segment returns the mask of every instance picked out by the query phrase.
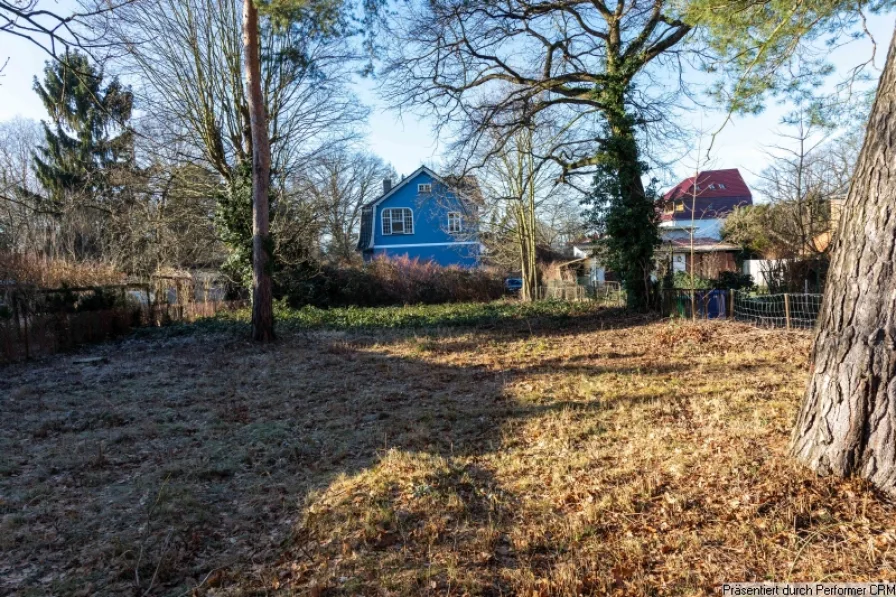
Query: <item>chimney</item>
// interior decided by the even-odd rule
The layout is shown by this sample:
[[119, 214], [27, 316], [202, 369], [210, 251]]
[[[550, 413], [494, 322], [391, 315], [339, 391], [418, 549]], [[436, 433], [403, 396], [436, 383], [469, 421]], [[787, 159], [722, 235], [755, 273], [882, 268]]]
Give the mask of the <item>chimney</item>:
[[391, 179], [387, 179], [389, 178], [383, 180], [383, 194], [385, 194], [389, 192], [390, 191], [392, 187], [392, 183]]

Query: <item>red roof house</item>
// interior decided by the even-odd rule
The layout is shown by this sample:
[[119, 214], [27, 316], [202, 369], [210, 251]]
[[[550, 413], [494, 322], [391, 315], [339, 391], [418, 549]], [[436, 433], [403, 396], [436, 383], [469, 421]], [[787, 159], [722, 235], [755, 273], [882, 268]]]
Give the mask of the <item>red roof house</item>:
[[699, 173], [696, 178], [692, 176], [684, 180], [664, 194], [662, 221], [692, 220], [692, 206], [694, 211], [693, 220], [723, 218], [733, 212], [736, 207], [752, 205], [752, 194], [737, 168], [732, 169], [712, 170]]

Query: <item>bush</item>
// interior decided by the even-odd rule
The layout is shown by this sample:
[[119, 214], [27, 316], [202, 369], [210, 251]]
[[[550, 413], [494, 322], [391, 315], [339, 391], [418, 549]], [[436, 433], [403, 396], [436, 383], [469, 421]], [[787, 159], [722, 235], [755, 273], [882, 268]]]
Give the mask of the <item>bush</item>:
[[750, 290], [755, 287], [753, 279], [751, 275], [735, 271], [726, 271], [720, 273], [714, 284], [714, 288], [736, 290]]
[[713, 282], [705, 278], [695, 275], [692, 281], [690, 273], [683, 271], [678, 271], [674, 273], [673, 280], [673, 288], [680, 289], [708, 289], [713, 287]]
[[323, 266], [315, 271], [305, 267], [284, 271], [276, 278], [276, 295], [290, 307], [297, 308], [308, 305], [322, 308], [356, 306], [363, 307], [489, 301], [503, 296], [503, 277], [485, 270], [443, 267], [433, 263], [405, 258], [379, 258], [358, 267]]
[[[698, 276], [695, 276], [693, 282], [693, 289], [697, 290], [706, 289], [721, 289], [748, 290], [754, 288], [753, 280], [751, 275], [733, 271], [719, 272], [719, 276], [715, 279], [709, 279]], [[674, 274], [672, 287], [676, 289], [691, 289], [691, 275], [687, 272], [679, 271]]]

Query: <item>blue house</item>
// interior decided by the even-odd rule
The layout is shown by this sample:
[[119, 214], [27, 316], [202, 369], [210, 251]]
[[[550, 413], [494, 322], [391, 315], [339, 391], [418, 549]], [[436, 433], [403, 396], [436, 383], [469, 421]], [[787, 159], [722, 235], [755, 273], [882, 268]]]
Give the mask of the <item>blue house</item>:
[[387, 180], [383, 181], [383, 195], [363, 206], [358, 247], [366, 261], [382, 256], [393, 257], [404, 256], [422, 261], [432, 261], [443, 266], [475, 267], [479, 260], [480, 247], [476, 219], [480, 198], [478, 186], [472, 178], [449, 179], [441, 177], [424, 166], [394, 186]]

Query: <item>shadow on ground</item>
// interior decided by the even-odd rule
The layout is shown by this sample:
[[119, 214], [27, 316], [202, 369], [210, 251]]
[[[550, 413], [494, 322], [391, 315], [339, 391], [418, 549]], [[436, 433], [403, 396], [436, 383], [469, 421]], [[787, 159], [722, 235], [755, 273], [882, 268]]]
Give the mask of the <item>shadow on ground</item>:
[[[308, 493], [382, 462], [406, 458], [422, 464], [419, 494], [436, 500], [455, 500], [459, 519], [473, 534], [507, 517], [511, 502], [483, 497], [502, 493], [498, 484], [476, 459], [501, 447], [509, 427], [548, 411], [597, 407], [598, 403], [524, 403], [506, 394], [505, 386], [527, 370], [512, 366], [513, 354], [501, 362], [465, 363], [451, 357], [477, 348], [550, 341], [555, 336], [644, 324], [645, 319], [604, 315], [514, 322], [505, 328], [429, 331], [366, 330], [362, 333], [288, 332], [274, 346], [258, 347], [230, 333], [186, 335], [161, 331], [150, 337], [98, 346], [84, 352], [103, 359], [83, 366], [70, 355], [5, 368], [0, 390], [4, 418], [0, 424], [0, 590], [20, 594], [178, 594], [198, 586], [203, 590], [228, 585], [232, 570], [245, 570], [251, 561], [275, 562], [294, 539], [310, 532], [299, 519]], [[248, 584], [270, 582], [262, 570]], [[402, 354], [389, 353], [388, 346], [400, 346]], [[549, 363], [557, 371], [568, 365]], [[452, 495], [438, 493], [450, 485]], [[426, 582], [442, 582], [433, 575]]]
[[[748, 579], [775, 569], [780, 555], [773, 545], [737, 560], [726, 536], [743, 544], [726, 524], [735, 496], [744, 501], [742, 484], [771, 476], [767, 452], [784, 440], [805, 352], [764, 336], [735, 336], [682, 345], [667, 324], [600, 315], [560, 322], [548, 319], [483, 330], [321, 332], [286, 332], [275, 345], [260, 347], [227, 333], [137, 339], [90, 349], [100, 364], [79, 366], [69, 356], [5, 369], [0, 390], [0, 593], [22, 595], [479, 594], [577, 595], [625, 589], [645, 594], [676, 580], [695, 590], [703, 585], [700, 559], [717, 544], [716, 565]], [[793, 527], [796, 516], [815, 516], [816, 504], [778, 506], [770, 492], [751, 515]], [[712, 481], [732, 494], [717, 502], [707, 500], [705, 486]], [[716, 444], [733, 429], [742, 434], [725, 453]], [[659, 532], [660, 520], [676, 524], [674, 540]], [[715, 482], [695, 471], [712, 461]], [[781, 554], [794, 554], [799, 544], [781, 543]], [[699, 543], [698, 531], [717, 543]], [[666, 561], [681, 552], [675, 567]]]

